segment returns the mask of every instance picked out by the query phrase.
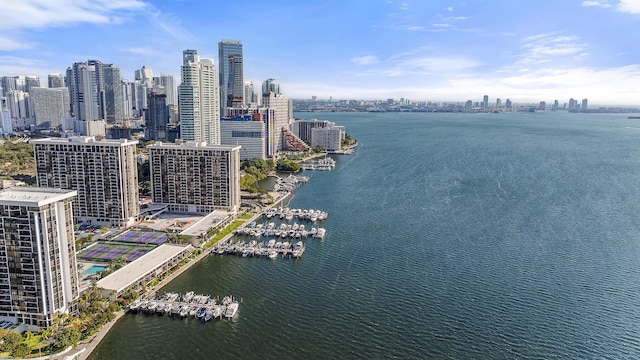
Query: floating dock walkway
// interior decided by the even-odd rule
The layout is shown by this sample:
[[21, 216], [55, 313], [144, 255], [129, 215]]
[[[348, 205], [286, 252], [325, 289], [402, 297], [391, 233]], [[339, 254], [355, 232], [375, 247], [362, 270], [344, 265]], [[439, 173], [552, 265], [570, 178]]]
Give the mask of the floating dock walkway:
[[219, 242], [215, 245], [210, 254], [225, 255], [223, 254], [239, 255], [243, 257], [266, 257], [274, 260], [277, 256], [295, 258], [300, 258], [306, 249], [301, 240], [294, 244], [286, 241], [282, 242], [273, 239], [267, 242], [261, 242], [253, 241], [247, 242], [243, 241], [233, 242], [229, 241]]

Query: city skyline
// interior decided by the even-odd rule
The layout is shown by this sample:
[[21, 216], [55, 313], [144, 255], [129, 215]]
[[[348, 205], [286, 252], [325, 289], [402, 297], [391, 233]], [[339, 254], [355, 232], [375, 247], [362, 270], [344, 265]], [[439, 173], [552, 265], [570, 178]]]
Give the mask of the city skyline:
[[[302, 2], [282, 5], [252, 1], [230, 4], [217, 4], [192, 0], [187, 7], [183, 1], [168, 2], [132, 0], [83, 2], [74, 0], [25, 1], [0, 3], [0, 75], [37, 75], [44, 86], [49, 73], [63, 73], [71, 63], [93, 59], [119, 66], [122, 79], [133, 79], [135, 70], [147, 65], [157, 73], [173, 74], [179, 84], [182, 50], [197, 49], [203, 58], [218, 59], [218, 43], [224, 39], [237, 39], [243, 43], [243, 78], [259, 83], [269, 78], [276, 78], [288, 98], [379, 99], [404, 97], [411, 100], [458, 101], [481, 99], [483, 95], [520, 102], [532, 102], [589, 98], [594, 105], [636, 105], [640, 103], [640, 91], [636, 85], [640, 79], [639, 51], [635, 45], [634, 27], [640, 16], [640, 0], [572, 0], [559, 3], [547, 0], [533, 3], [436, 1], [432, 2], [406, 1], [323, 3]], [[231, 13], [243, 13], [242, 23], [256, 26], [241, 26]], [[268, 31], [259, 28], [266, 24], [277, 24]]]

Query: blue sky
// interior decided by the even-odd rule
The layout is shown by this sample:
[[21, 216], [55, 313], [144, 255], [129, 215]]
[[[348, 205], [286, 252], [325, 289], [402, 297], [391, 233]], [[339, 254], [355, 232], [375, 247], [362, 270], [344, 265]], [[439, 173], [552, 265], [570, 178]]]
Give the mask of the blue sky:
[[217, 59], [217, 43], [223, 39], [242, 40], [244, 49], [244, 75], [258, 86], [264, 79], [275, 78], [286, 96], [296, 98], [372, 99], [401, 98], [441, 101], [480, 101], [486, 93], [492, 102], [498, 97], [518, 102], [547, 101], [589, 98], [591, 104], [640, 105], [640, 0], [478, 0], [474, 1], [380, 0], [267, 1], [151, 0], [0, 0], [0, 75], [39, 75], [44, 84], [48, 73], [62, 73], [74, 62], [96, 59], [120, 66], [122, 78], [133, 79], [133, 71], [145, 65], [157, 73], [171, 73], [178, 77], [183, 49], [196, 49], [202, 56]]

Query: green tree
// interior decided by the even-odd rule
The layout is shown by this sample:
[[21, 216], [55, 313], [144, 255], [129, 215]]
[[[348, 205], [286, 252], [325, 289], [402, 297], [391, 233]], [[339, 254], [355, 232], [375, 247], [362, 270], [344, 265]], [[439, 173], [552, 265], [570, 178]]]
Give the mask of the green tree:
[[6, 331], [6, 330], [2, 333], [2, 337], [0, 339], [0, 351], [5, 352], [13, 352], [16, 346], [24, 340], [21, 335], [13, 331]]
[[294, 161], [288, 160], [279, 160], [277, 163], [277, 170], [282, 171], [287, 171], [296, 172], [301, 170], [301, 168], [299, 164]]
[[26, 343], [22, 342], [22, 343], [17, 344], [11, 353], [14, 358], [24, 358], [31, 353], [31, 349], [29, 345]]

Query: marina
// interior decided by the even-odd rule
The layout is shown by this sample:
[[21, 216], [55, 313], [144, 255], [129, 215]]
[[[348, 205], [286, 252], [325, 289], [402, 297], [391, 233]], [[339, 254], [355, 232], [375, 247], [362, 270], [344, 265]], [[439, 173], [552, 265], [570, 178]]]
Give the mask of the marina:
[[280, 207], [278, 208], [271, 208], [266, 211], [263, 216], [267, 218], [267, 219], [276, 218], [284, 219], [288, 221], [295, 219], [303, 221], [309, 221], [313, 222], [320, 221], [324, 221], [328, 217], [328, 213], [324, 211], [312, 209], [291, 209], [288, 207]]
[[234, 233], [236, 235], [245, 235], [257, 237], [262, 237], [260, 236], [269, 237], [274, 236], [278, 238], [295, 238], [297, 239], [310, 237], [318, 239], [323, 239], [327, 229], [320, 227], [314, 227], [308, 228], [303, 224], [293, 223], [295, 224], [289, 224], [283, 223], [276, 227], [275, 223], [271, 222], [264, 224], [263, 223], [259, 224], [253, 222], [244, 227], [237, 228]]
[[329, 157], [324, 157], [326, 158], [308, 160], [300, 164], [304, 170], [313, 170], [326, 171], [330, 170], [334, 168], [336, 164], [335, 160]]
[[310, 178], [306, 176], [296, 175], [290, 175], [283, 178], [278, 176], [276, 180], [276, 184], [274, 186], [274, 191], [279, 192], [290, 192], [298, 188], [301, 184], [306, 183]]
[[215, 319], [229, 319], [235, 317], [239, 307], [239, 303], [231, 296], [226, 296], [220, 301], [207, 295], [197, 295], [192, 291], [183, 295], [176, 293], [166, 293], [158, 299], [145, 300], [140, 298], [132, 302], [128, 308], [128, 312], [141, 313], [152, 315], [165, 315], [186, 318], [190, 317], [198, 319], [205, 322]]
[[217, 243], [212, 250], [210, 254], [223, 255], [238, 255], [244, 257], [265, 257], [270, 259], [274, 259], [279, 256], [287, 258], [300, 258], [303, 254], [305, 250], [304, 242], [300, 241], [293, 243], [286, 241], [278, 241], [272, 239], [267, 242], [258, 242], [254, 240], [249, 242], [240, 240], [236, 242], [229, 241], [225, 241]]

